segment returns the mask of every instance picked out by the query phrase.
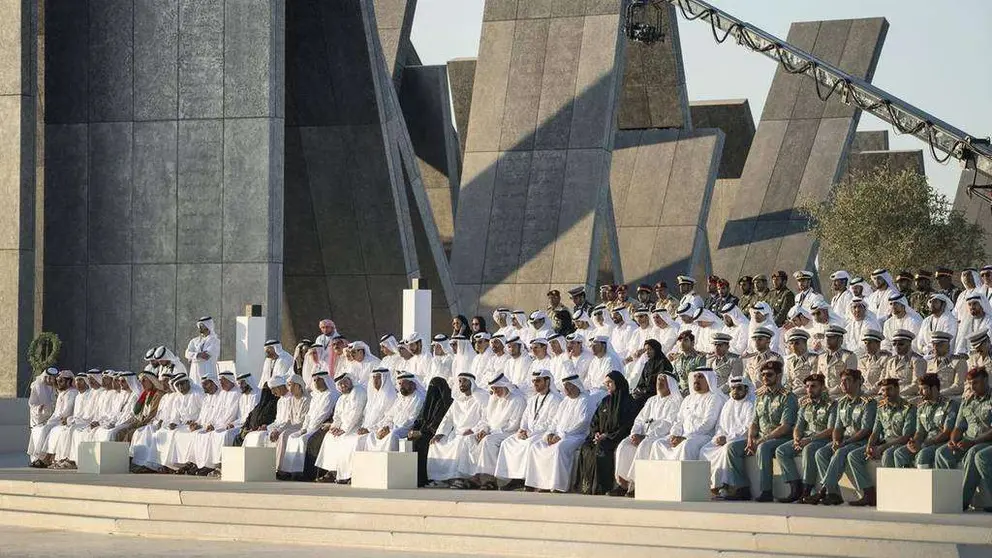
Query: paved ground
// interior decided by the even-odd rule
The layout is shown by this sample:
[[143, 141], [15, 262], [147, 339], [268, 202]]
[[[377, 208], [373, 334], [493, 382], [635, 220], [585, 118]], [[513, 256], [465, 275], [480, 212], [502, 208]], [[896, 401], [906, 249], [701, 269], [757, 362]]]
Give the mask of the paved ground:
[[[219, 542], [130, 537], [8, 527], [0, 527], [0, 558], [40, 558], [45, 557], [102, 558], [125, 557], [130, 558], [175, 557], [194, 558], [200, 557], [235, 558], [249, 558], [262, 557], [281, 558], [290, 555], [294, 558], [312, 558], [332, 556], [336, 558], [428, 558], [437, 555], [321, 546], [306, 546], [241, 542]], [[458, 555], [443, 555], [448, 557], [459, 558]], [[472, 558], [485, 558], [474, 554]]]

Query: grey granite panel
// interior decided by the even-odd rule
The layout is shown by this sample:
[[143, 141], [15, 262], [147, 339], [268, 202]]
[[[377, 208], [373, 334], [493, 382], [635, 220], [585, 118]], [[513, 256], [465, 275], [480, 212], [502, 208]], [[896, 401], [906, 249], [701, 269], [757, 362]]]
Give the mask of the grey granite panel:
[[586, 11], [585, 8], [584, 0], [553, 0], [551, 17], [565, 17], [584, 16]]
[[27, 360], [28, 348], [34, 336], [35, 316], [35, 251], [12, 249], [2, 249], [0, 253], [0, 299], [5, 303], [0, 310], [0, 336], [3, 340], [3, 346], [0, 350], [0, 360], [3, 364], [4, 373], [0, 377], [0, 393], [4, 397], [17, 397], [27, 392], [34, 375]]
[[607, 202], [609, 177], [608, 172], [609, 153], [593, 148], [592, 150], [570, 150], [567, 158], [557, 241], [555, 247], [552, 282], [562, 284], [572, 283], [581, 284], [587, 281], [589, 264], [598, 264], [597, 258], [593, 257], [597, 244], [593, 242], [594, 232], [598, 208]]
[[[773, 273], [779, 255], [782, 238], [789, 226], [789, 221], [763, 221], [757, 220], [755, 224], [752, 239], [746, 248], [746, 257], [743, 268], [739, 273], [752, 275], [762, 273], [766, 274]], [[795, 271], [791, 269], [785, 271], [790, 272]]]
[[89, 85], [90, 89], [89, 106], [89, 120], [94, 122], [107, 121], [125, 121], [133, 119], [133, 37], [134, 5], [132, 0], [90, 0], [89, 5]]
[[0, 96], [17, 95], [33, 96], [31, 68], [32, 45], [33, 41], [31, 33], [33, 14], [33, 6], [36, 2], [21, 0], [8, 0], [2, 4], [3, 16], [0, 20], [0, 77]]
[[[177, 291], [177, 270], [175, 264], [134, 265], [131, 270], [133, 282], [130, 315], [128, 321], [131, 330], [130, 343], [130, 361], [125, 364], [132, 370], [142, 369], [145, 364], [142, 359], [145, 352], [150, 348], [162, 345], [170, 347], [180, 358], [185, 350], [187, 341], [195, 334], [195, 324], [188, 322], [180, 325], [176, 323]], [[199, 290], [204, 290], [204, 285], [189, 286]]]
[[89, 125], [89, 176], [87, 200], [88, 263], [95, 264], [126, 263], [132, 261], [132, 224], [131, 207], [133, 187], [132, 176], [132, 149], [133, 143], [132, 124], [128, 122], [93, 124]]
[[75, 299], [72, 303], [86, 305], [86, 351], [85, 364], [89, 367], [109, 368], [118, 369], [130, 365], [131, 306], [132, 294], [132, 269], [130, 265], [98, 265], [88, 267], [87, 274], [85, 299]]
[[277, 56], [274, 39], [276, 34], [280, 34], [284, 31], [278, 28], [273, 13], [278, 0], [270, 4], [270, 0], [226, 0], [224, 31], [224, 108], [226, 117], [255, 117], [278, 116], [276, 109], [276, 87], [284, 87], [276, 78], [275, 60]]
[[923, 150], [910, 150], [908, 151], [868, 151], [857, 153], [851, 153], [848, 158], [848, 173], [852, 174], [856, 172], [869, 172], [881, 168], [885, 168], [897, 173], [906, 170], [914, 171], [920, 174], [925, 174]]
[[[369, 275], [368, 280], [368, 291], [372, 317], [373, 331], [366, 337], [360, 337], [360, 339], [376, 340], [386, 333], [400, 331], [402, 327], [402, 312], [398, 312], [397, 308], [402, 308], [402, 290], [409, 287], [406, 275]], [[425, 337], [428, 332], [424, 332]]]
[[[851, 30], [852, 20], [823, 21], [820, 25], [815, 44], [812, 50], [813, 55], [829, 64], [838, 65], [843, 54], [845, 45]], [[826, 104], [817, 96], [816, 87], [816, 81], [805, 76], [799, 88], [798, 99], [792, 115], [792, 119], [813, 118], [821, 118]], [[820, 94], [826, 96], [827, 88], [820, 86]]]
[[469, 119], [466, 153], [482, 151], [497, 151], [500, 146], [501, 128], [510, 66], [510, 56], [513, 44], [515, 23], [511, 21], [483, 23], [472, 103], [472, 108]]
[[89, 44], [88, 3], [80, 0], [48, 0], [45, 6], [44, 62], [46, 70], [44, 76], [45, 121], [49, 124], [88, 122], [90, 89], [89, 84]]
[[224, 0], [179, 0], [178, 85], [178, 107], [180, 118], [221, 118], [224, 114]]
[[348, 118], [346, 115], [335, 115], [338, 111], [333, 84], [334, 78], [330, 69], [325, 40], [331, 40], [333, 35], [326, 39], [317, 3], [312, 0], [290, 2], [287, 6], [286, 46], [287, 50], [287, 77], [286, 82], [288, 107], [286, 122], [287, 126], [307, 125], [312, 126], [333, 124], [336, 119]]
[[723, 146], [724, 134], [719, 130], [697, 128], [691, 132], [683, 132], [676, 148], [669, 185], [664, 201], [664, 207], [661, 212], [659, 225], [686, 225], [696, 228], [701, 234], [705, 229], [705, 224], [719, 163], [719, 155]]
[[485, 4], [483, 14], [483, 22], [502, 20], [512, 20], [516, 18], [518, 0], [485, 0]]
[[618, 36], [618, 16], [603, 16], [585, 17], [582, 45], [576, 81], [576, 98], [573, 113], [569, 149], [596, 148], [604, 149], [610, 147], [616, 114], [619, 80], [617, 69], [621, 67], [617, 52]]
[[732, 274], [723, 269], [717, 267], [716, 257], [720, 251], [720, 243], [725, 227], [729, 219], [730, 207], [733, 203], [739, 188], [739, 179], [718, 179], [715, 184], [708, 214], [706, 226], [710, 257], [713, 261], [712, 273], [722, 277], [728, 277]]
[[[337, 318], [348, 316], [346, 325], [342, 324], [343, 334], [350, 339], [365, 339], [372, 340], [375, 329], [371, 305], [371, 299], [369, 291], [367, 277], [363, 276], [339, 276], [329, 277], [327, 281], [327, 300], [329, 300], [329, 315], [341, 322], [345, 320]], [[398, 338], [402, 336], [402, 332], [396, 331]]]
[[646, 258], [650, 256], [650, 264], [646, 275], [636, 275], [627, 271], [625, 262], [625, 271], [630, 283], [652, 283], [662, 280], [669, 280], [678, 274], [691, 273], [699, 277], [697, 259], [694, 254], [694, 247], [704, 233], [701, 229], [691, 226], [663, 226], [656, 229], [654, 249], [638, 256]]
[[[311, 194], [311, 186], [306, 156], [301, 135], [304, 129], [287, 127], [285, 148], [286, 164], [284, 199], [285, 224], [284, 268], [286, 276], [307, 275], [322, 277], [324, 273], [323, 260], [320, 256], [321, 252], [320, 237], [315, 216], [315, 203], [320, 203], [320, 198], [313, 198]], [[350, 213], [343, 210], [344, 215]], [[287, 283], [287, 289], [291, 286]]]
[[802, 176], [808, 159], [810, 155], [819, 125], [819, 120], [791, 120], [775, 164], [775, 168], [769, 181], [767, 190], [764, 194], [764, 199], [758, 219], [762, 219], [766, 216], [783, 210], [788, 211], [793, 207], [797, 193], [796, 182]]
[[[832, 118], [820, 120], [811, 151], [807, 159], [798, 188], [792, 187], [796, 191], [794, 205], [798, 206], [808, 201], [821, 201], [827, 198], [835, 183], [841, 179], [841, 170], [845, 162], [845, 151], [854, 126], [850, 118]], [[793, 210], [791, 219], [804, 219], [798, 210]]]
[[272, 160], [283, 147], [273, 136], [270, 119], [261, 118], [257, 119], [229, 119], [225, 121], [224, 132], [223, 252], [224, 262], [267, 262], [272, 255], [270, 244], [275, 233], [275, 225], [269, 220], [273, 202], [273, 192], [277, 187], [270, 178]]
[[[459, 209], [455, 225], [455, 240], [451, 256], [453, 278], [456, 284], [480, 284], [483, 276], [483, 263], [489, 227], [479, 226], [480, 223], [490, 223], [496, 177], [496, 168], [498, 157], [497, 152], [484, 152], [476, 153], [468, 152], [464, 160], [462, 185], [459, 195]], [[468, 301], [462, 297], [459, 290], [459, 300]], [[479, 293], [475, 292], [476, 299]]]
[[520, 205], [527, 199], [528, 181], [531, 171], [532, 151], [504, 153], [498, 163], [491, 212], [488, 227], [492, 234], [487, 237], [483, 278], [485, 283], [515, 282], [515, 272], [519, 266], [522, 235], [525, 214]]
[[179, 121], [177, 197], [177, 260], [184, 263], [201, 262], [220, 262], [222, 255], [224, 179], [224, 122], [220, 120]]
[[[607, 15], [620, 15], [621, 7], [621, 0], [584, 0], [586, 8], [586, 16]], [[576, 3], [578, 3], [582, 0], [577, 0]]]
[[[330, 311], [330, 302], [328, 297], [327, 278], [322, 275], [318, 276], [310, 275], [292, 275], [288, 273], [283, 278], [284, 293], [283, 318], [283, 331], [292, 331], [296, 341], [305, 337], [311, 337], [315, 325], [322, 319], [326, 318]], [[346, 321], [333, 315], [346, 335], [351, 335], [350, 331], [352, 323], [350, 318]], [[349, 292], [348, 296], [354, 296], [354, 292]]]
[[244, 315], [245, 306], [249, 304], [262, 304], [263, 315], [267, 318], [267, 337], [275, 337], [280, 333], [280, 321], [282, 286], [282, 268], [281, 264], [263, 263], [223, 263], [222, 271], [221, 322], [228, 325], [229, 329], [221, 335], [222, 346], [221, 352], [232, 357], [235, 353], [235, 332], [233, 328], [236, 316]]
[[620, 129], [666, 128], [691, 128], [681, 50], [678, 32], [676, 11], [673, 6], [663, 7], [666, 13], [663, 29], [665, 40], [649, 44], [629, 41], [626, 48], [621, 100], [618, 119]]
[[581, 50], [584, 21], [582, 18], [555, 18], [550, 21], [548, 35], [547, 54], [544, 64], [544, 73], [541, 85], [540, 105], [537, 115], [537, 126], [535, 142], [535, 149], [564, 149], [568, 147], [572, 120], [572, 110], [575, 100], [577, 71]]
[[177, 118], [178, 86], [178, 51], [179, 25], [178, 0], [134, 0], [134, 120], [157, 120]]
[[730, 212], [730, 217], [735, 220], [748, 217], [755, 217], [761, 213], [761, 206], [786, 136], [789, 125], [789, 120], [763, 121], [756, 131], [744, 168], [740, 182], [740, 192]]
[[[776, 70], [764, 107], [761, 117], [762, 122], [773, 120], [785, 120], [791, 118], [798, 96], [799, 90], [803, 80], [809, 78], [790, 74], [780, 66]], [[820, 24], [815, 22], [796, 22], [791, 25], [786, 41], [796, 47], [808, 52], [813, 49]]]
[[559, 228], [558, 217], [561, 210], [563, 185], [567, 152], [556, 149], [556, 151], [534, 151], [530, 171], [520, 246], [519, 263], [515, 282], [550, 284], [555, 243]]
[[86, 266], [53, 266], [45, 265], [44, 272], [45, 303], [43, 309], [43, 330], [57, 332], [62, 342], [62, 350], [58, 365], [76, 371], [82, 370], [86, 360], [87, 340], [87, 274]]
[[[333, 99], [333, 110], [330, 114], [332, 123], [351, 124], [379, 124], [379, 108], [377, 104], [377, 96], [371, 71], [369, 49], [358, 4], [349, 0], [336, 7], [331, 6], [336, 3], [320, 2], [318, 8], [322, 25], [321, 35], [325, 44], [324, 56], [328, 61], [334, 96], [328, 96], [328, 104]], [[292, 33], [295, 22], [288, 28]]]
[[[222, 292], [226, 287], [221, 263], [199, 264], [181, 264], [175, 265], [175, 306], [173, 332], [161, 331], [163, 335], [173, 335], [177, 343], [187, 343], [195, 328], [195, 322], [198, 318], [206, 315], [214, 318], [218, 334], [222, 340], [221, 358], [229, 360], [234, 358], [233, 340], [235, 323], [233, 317], [229, 320], [222, 319]], [[243, 315], [243, 309], [237, 315]], [[267, 314], [268, 308], [262, 308]]]
[[87, 192], [89, 183], [88, 152], [88, 126], [84, 124], [72, 125], [46, 125], [45, 185], [48, 195], [44, 196], [44, 256], [46, 265], [81, 265], [87, 262]]
[[618, 228], [617, 233], [621, 259], [625, 276], [625, 281], [648, 277], [653, 273], [652, 260], [652, 255], [655, 248], [657, 233], [661, 230], [668, 230], [668, 228], [661, 229], [651, 226], [639, 227], [631, 226]]
[[984, 240], [985, 254], [992, 254], [992, 214], [987, 203], [976, 195], [970, 194], [968, 188], [974, 185], [992, 188], [992, 177], [983, 174], [973, 170], [964, 170], [961, 175], [955, 197], [953, 201], [953, 209], [962, 213], [969, 222], [980, 224], [985, 231]]
[[[854, 76], [859, 77], [870, 82], [873, 78], [874, 74], [888, 30], [888, 22], [883, 18], [854, 19], [842, 58], [839, 63], [839, 68]], [[854, 115], [854, 109], [844, 104], [838, 99], [832, 99], [823, 113], [823, 118], [828, 118]]]
[[160, 263], [175, 262], [177, 255], [177, 121], [160, 122], [135, 122], [134, 127], [134, 169], [132, 211], [133, 235], [133, 263]]
[[624, 208], [628, 197], [633, 177], [638, 161], [638, 151], [637, 147], [640, 143], [644, 131], [638, 130], [617, 131], [614, 148], [611, 155], [610, 189], [612, 205], [614, 209], [615, 224], [618, 229], [626, 224], [624, 220]]
[[475, 78], [476, 64], [476, 59], [458, 59], [447, 62], [448, 79], [456, 129], [457, 129], [460, 145], [460, 161], [465, 152], [468, 134], [469, 116], [472, 106], [472, 97]]
[[501, 130], [500, 150], [528, 150], [532, 148], [534, 136], [538, 124], [537, 117], [541, 96], [549, 19], [516, 21]]
[[671, 177], [679, 132], [676, 128], [671, 130], [644, 130], [639, 145], [633, 148], [637, 154], [636, 161], [623, 204], [614, 206], [615, 219], [625, 227], [636, 226], [657, 226], [666, 205], [666, 193], [674, 189], [683, 188], [688, 185], [671, 182]]
[[545, 18], [551, 17], [554, 5], [557, 0], [523, 0], [518, 3], [516, 15], [516, 19]]
[[755, 126], [748, 101], [744, 100], [695, 102], [690, 105], [693, 125], [696, 128], [717, 128], [723, 131], [726, 137], [721, 158], [718, 179], [741, 178], [755, 133]]
[[889, 138], [888, 131], [884, 130], [878, 131], [859, 131], [855, 133], [854, 138], [850, 146], [849, 151], [851, 154], [865, 151], [887, 151], [889, 148]]
[[[776, 269], [798, 270], [803, 269], [814, 269], [816, 265], [815, 261], [816, 255], [811, 238], [807, 233], [807, 222], [803, 220], [784, 221], [784, 228], [781, 234], [781, 241], [777, 259], [774, 265]], [[830, 283], [824, 283], [820, 281], [829, 281], [829, 271], [822, 270], [821, 279], [816, 277], [813, 281], [828, 285]]]

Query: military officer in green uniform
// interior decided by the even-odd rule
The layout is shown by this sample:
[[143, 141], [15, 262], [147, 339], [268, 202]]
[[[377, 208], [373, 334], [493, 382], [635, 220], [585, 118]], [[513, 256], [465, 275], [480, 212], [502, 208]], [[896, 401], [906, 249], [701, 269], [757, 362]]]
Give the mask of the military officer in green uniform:
[[779, 270], [772, 275], [773, 287], [766, 300], [772, 308], [775, 322], [778, 327], [782, 327], [788, 319], [788, 312], [795, 304], [795, 294], [787, 286], [788, 276], [785, 271]]
[[[678, 345], [678, 349], [669, 355], [670, 362], [672, 363], [674, 374], [678, 381], [680, 391], [685, 397], [689, 392], [689, 379], [692, 372], [701, 367], [705, 367], [707, 358], [705, 354], [696, 350], [695, 341], [695, 337], [692, 331], [686, 330], [680, 333], [677, 338]], [[715, 392], [718, 386], [712, 386]]]
[[727, 452], [729, 467], [729, 483], [732, 487], [727, 500], [747, 500], [751, 498], [750, 482], [745, 466], [745, 457], [753, 455], [757, 457], [760, 476], [760, 492], [755, 500], [761, 502], [769, 502], [773, 500], [772, 486], [773, 478], [773, 460], [777, 447], [789, 439], [796, 422], [798, 407], [796, 396], [782, 385], [783, 363], [779, 360], [771, 360], [761, 366], [761, 376], [762, 386], [756, 391], [755, 416], [749, 429], [747, 439], [732, 442], [728, 445]]
[[753, 295], [754, 297], [751, 305], [752, 307], [759, 302], [768, 302], [771, 295], [768, 286], [768, 277], [762, 273], [754, 276], [752, 281], [753, 287]]
[[955, 425], [959, 406], [959, 401], [941, 395], [941, 380], [937, 374], [928, 373], [917, 380], [921, 399], [917, 403], [917, 424], [914, 436], [906, 445], [896, 448], [893, 455], [895, 467], [933, 468], [936, 449], [947, 442]]
[[963, 462], [964, 478], [962, 493], [964, 510], [969, 506], [980, 482], [987, 491], [992, 492], [992, 396], [989, 391], [988, 374], [986, 368], [972, 368], [966, 375], [968, 389], [962, 401], [955, 426], [948, 442], [939, 448], [936, 453], [935, 463], [937, 469], [955, 469], [959, 463]]
[[[819, 374], [809, 374], [804, 379], [805, 396], [798, 401], [799, 409], [792, 439], [780, 444], [775, 451], [775, 456], [782, 470], [785, 481], [791, 485], [791, 491], [789, 497], [777, 499], [783, 503], [789, 503], [808, 498], [813, 494], [817, 480], [815, 452], [830, 442], [832, 431], [831, 425], [834, 419], [836, 404], [826, 392], [824, 375]], [[795, 458], [797, 454], [801, 455], [802, 476], [795, 464]]]
[[750, 276], [745, 275], [740, 277], [738, 281], [738, 286], [740, 290], [740, 295], [738, 303], [738, 306], [745, 315], [750, 315], [750, 309], [758, 300], [754, 291], [753, 278]]
[[932, 273], [927, 270], [918, 270], [914, 277], [915, 281], [915, 289], [909, 299], [910, 305], [923, 317], [930, 315], [929, 300], [934, 293], [932, 286]]
[[881, 398], [877, 403], [877, 411], [873, 428], [864, 451], [852, 451], [848, 457], [848, 475], [855, 487], [863, 494], [860, 499], [850, 502], [850, 506], [876, 506], [876, 493], [874, 483], [869, 474], [867, 465], [869, 460], [881, 459], [882, 467], [895, 467], [894, 452], [908, 442], [916, 431], [916, 407], [900, 396], [899, 380], [895, 378], [885, 378], [880, 383]]
[[862, 390], [863, 380], [861, 372], [855, 369], [849, 369], [841, 372], [841, 385], [843, 396], [838, 400], [835, 417], [832, 426], [832, 442], [816, 451], [817, 468], [821, 486], [820, 492], [807, 499], [810, 504], [839, 505], [844, 501], [840, 494], [839, 481], [848, 464], [848, 457], [852, 452], [863, 451], [874, 425], [877, 406], [876, 401]]
[[937, 287], [934, 293], [942, 293], [950, 299], [952, 309], [961, 291], [962, 290], [953, 283], [953, 270], [947, 267], [937, 267], [936, 272]]

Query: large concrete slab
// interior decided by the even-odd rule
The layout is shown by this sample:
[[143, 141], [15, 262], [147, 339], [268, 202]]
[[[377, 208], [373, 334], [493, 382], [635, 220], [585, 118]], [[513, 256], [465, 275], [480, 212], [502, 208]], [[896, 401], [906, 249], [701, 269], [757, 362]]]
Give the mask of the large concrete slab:
[[850, 153], [856, 153], [864, 151], [885, 151], [889, 150], [889, 134], [887, 130], [882, 130], [878, 131], [857, 131], [849, 149]]
[[451, 100], [459, 142], [459, 162], [461, 162], [466, 149], [466, 142], [468, 134], [468, 123], [472, 104], [477, 58], [462, 58], [449, 61], [447, 67]]
[[755, 134], [755, 124], [747, 98], [737, 100], [693, 101], [690, 105], [693, 128], [715, 128], [724, 132], [725, 140], [720, 162], [718, 179], [733, 179], [741, 177]]
[[961, 175], [953, 204], [953, 210], [962, 212], [968, 221], [979, 224], [985, 231], [984, 243], [986, 255], [992, 254], [992, 211], [988, 202], [968, 190], [972, 186], [985, 187], [984, 192], [988, 195], [992, 190], [992, 177], [985, 175], [974, 170], [964, 170]]
[[196, 316], [215, 315], [224, 354], [234, 354], [233, 318], [248, 303], [262, 303], [274, 333], [278, 331], [281, 291], [283, 208], [284, 0], [55, 0], [45, 3], [46, 95], [52, 109], [46, 118], [45, 274], [43, 328], [60, 334], [65, 346], [62, 364], [75, 369], [92, 366], [137, 370], [149, 345], [185, 343]]
[[[846, 168], [848, 149], [857, 127], [860, 112], [845, 105], [837, 98], [821, 102], [811, 78], [790, 74], [779, 66], [776, 72], [737, 190], [713, 257], [714, 273], [726, 277], [769, 272], [779, 269], [791, 271], [808, 267], [815, 259], [815, 248], [811, 238], [805, 233], [806, 223], [795, 207], [805, 201], [823, 200]], [[787, 41], [862, 79], [871, 81], [888, 25], [884, 18], [793, 23]]]
[[595, 283], [600, 267], [600, 243], [606, 230], [612, 230], [608, 185], [610, 163], [625, 44], [620, 33], [619, 4], [542, 2], [526, 3], [488, 1], [486, 6], [470, 111], [451, 265], [463, 310], [484, 313], [498, 305], [538, 306], [545, 290]]
[[37, 2], [33, 0], [8, 0], [0, 3], [0, 192], [4, 193], [6, 215], [0, 227], [0, 258], [3, 268], [0, 278], [0, 390], [0, 397], [12, 397], [23, 393], [29, 384], [32, 374], [26, 359], [27, 348], [33, 336], [34, 322], [35, 255], [36, 159], [36, 111], [37, 95], [35, 83], [37, 64]]
[[925, 174], [924, 161], [924, 155], [922, 150], [915, 150], [893, 151], [881, 150], [883, 151], [862, 151], [848, 154], [848, 161], [847, 174], [853, 174], [857, 172], [868, 172], [875, 169], [885, 168], [896, 173], [908, 170], [921, 174]]

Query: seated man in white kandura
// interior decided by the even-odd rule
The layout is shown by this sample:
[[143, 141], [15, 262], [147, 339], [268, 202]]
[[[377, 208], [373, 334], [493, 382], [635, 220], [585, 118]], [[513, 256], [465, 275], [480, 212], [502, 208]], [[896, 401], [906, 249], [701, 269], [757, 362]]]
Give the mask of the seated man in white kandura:
[[730, 443], [740, 440], [746, 440], [748, 431], [755, 416], [755, 392], [748, 376], [731, 376], [728, 383], [730, 387], [730, 399], [725, 402], [721, 411], [715, 434], [711, 441], [702, 447], [699, 452], [700, 459], [710, 461], [711, 491], [714, 496], [718, 496], [722, 490], [728, 487], [729, 464], [728, 451]]
[[382, 380], [384, 376], [388, 378], [388, 370], [377, 369], [372, 372], [368, 389], [373, 390], [373, 401], [369, 401], [366, 388], [359, 384], [355, 384], [348, 373], [339, 374], [335, 379], [335, 386], [340, 395], [336, 403], [332, 422], [323, 428], [327, 430], [315, 460], [315, 467], [325, 472], [315, 480], [321, 482], [338, 482], [343, 485], [351, 481], [351, 465], [355, 449], [361, 436], [358, 432], [362, 426], [366, 410], [372, 407], [373, 419], [381, 416], [386, 398], [383, 388], [387, 386], [392, 394], [389, 403], [395, 398], [395, 392], [392, 382]]
[[508, 491], [523, 488], [527, 462], [531, 446], [535, 442], [542, 439], [551, 427], [563, 397], [553, 387], [553, 374], [547, 368], [531, 371], [531, 379], [534, 394], [527, 399], [518, 431], [514, 434], [505, 438], [501, 443], [494, 474], [499, 479], [508, 480], [500, 489]]
[[501, 445], [507, 438], [516, 434], [519, 430], [523, 412], [526, 405], [526, 399], [517, 388], [504, 374], [501, 373], [488, 382], [490, 395], [482, 420], [476, 427], [474, 437], [477, 443], [471, 450], [471, 458], [475, 474], [472, 480], [473, 484], [485, 490], [497, 490], [497, 483], [495, 472]]
[[715, 374], [711, 368], [703, 367], [691, 372], [689, 378], [691, 393], [682, 401], [678, 414], [668, 437], [658, 440], [652, 444], [650, 459], [661, 460], [676, 460], [683, 461], [699, 459], [699, 449], [710, 441], [713, 437], [726, 396], [715, 388], [717, 382]]
[[135, 416], [135, 410], [139, 397], [143, 390], [142, 386], [135, 373], [130, 371], [125, 371], [117, 374], [116, 381], [120, 390], [115, 400], [112, 413], [108, 420], [102, 422], [92, 435], [92, 441], [104, 442], [116, 440], [118, 433], [127, 428]]
[[559, 407], [553, 423], [546, 434], [532, 444], [528, 457], [525, 475], [525, 486], [542, 491], [565, 492], [569, 489], [576, 452], [583, 443], [589, 432], [593, 409], [589, 402], [589, 396], [577, 374], [561, 379], [566, 396]]
[[469, 488], [467, 479], [475, 473], [470, 454], [476, 443], [475, 430], [483, 420], [486, 407], [490, 397], [488, 392], [477, 385], [475, 375], [469, 371], [461, 371], [456, 378], [458, 391], [453, 394], [453, 401], [441, 421], [429, 446], [427, 462], [427, 476], [433, 483], [444, 482], [455, 488]]
[[301, 429], [309, 408], [310, 398], [306, 393], [303, 379], [300, 375], [294, 374], [287, 378], [280, 376], [272, 376], [268, 383], [273, 394], [279, 397], [275, 419], [272, 423], [246, 435], [244, 439], [243, 447], [276, 447], [276, 469], [281, 466], [288, 436]]
[[185, 371], [172, 376], [172, 384], [175, 394], [173, 401], [171, 416], [164, 422], [164, 426], [155, 432], [149, 461], [145, 466], [161, 473], [172, 473], [175, 467], [180, 466], [174, 460], [174, 449], [176, 434], [190, 432], [191, 427], [195, 426], [200, 416], [200, 411], [204, 401], [204, 391], [201, 385], [193, 385]]
[[99, 399], [100, 392], [92, 387], [89, 381], [90, 374], [94, 374], [94, 378], [100, 375], [99, 370], [91, 370], [76, 376], [76, 388], [79, 393], [74, 402], [72, 414], [64, 424], [56, 427], [48, 437], [47, 452], [53, 455], [53, 468], [75, 468], [75, 464], [69, 461], [73, 437], [87, 429], [98, 413]]
[[391, 407], [386, 412], [381, 419], [372, 424], [367, 434], [360, 439], [355, 451], [399, 451], [399, 440], [406, 439], [410, 430], [419, 416], [425, 400], [425, 391], [414, 374], [406, 371], [400, 371], [396, 377], [399, 395]]
[[92, 408], [93, 412], [91, 422], [81, 429], [74, 429], [69, 449], [69, 461], [73, 464], [77, 463], [79, 447], [82, 443], [92, 441], [99, 430], [105, 426], [113, 424], [118, 417], [119, 411], [119, 399], [127, 394], [121, 390], [117, 381], [117, 373], [112, 370], [105, 370], [102, 374], [98, 372], [89, 376], [91, 391], [95, 392]]
[[214, 449], [214, 432], [223, 430], [234, 421], [238, 414], [238, 393], [234, 388], [233, 375], [229, 370], [218, 376], [211, 371], [203, 372], [201, 384], [204, 394], [199, 416], [194, 424], [190, 425], [187, 430], [181, 429], [176, 433], [174, 442], [172, 460], [174, 464], [169, 466], [185, 474], [207, 475], [215, 467], [207, 467], [207, 462], [212, 460], [210, 455]]
[[322, 369], [312, 374], [312, 387], [308, 410], [301, 427], [298, 431], [288, 434], [284, 455], [277, 472], [277, 480], [302, 480], [302, 474], [304, 470], [307, 446], [310, 437], [321, 428], [325, 421], [330, 421], [335, 409], [335, 405], [338, 399], [339, 392], [328, 384], [329, 378], [328, 371]]
[[652, 447], [655, 442], [669, 437], [671, 428], [677, 418], [678, 412], [683, 399], [679, 390], [678, 380], [673, 373], [663, 372], [656, 377], [656, 394], [647, 400], [635, 420], [630, 435], [619, 443], [615, 452], [615, 466], [617, 487], [609, 493], [614, 496], [625, 495], [634, 496], [635, 461], [649, 458]]
[[79, 391], [74, 386], [74, 374], [68, 370], [61, 370], [56, 380], [56, 387], [57, 395], [53, 411], [46, 421], [31, 428], [31, 430], [27, 452], [31, 460], [30, 466], [36, 468], [44, 468], [50, 465], [54, 456], [47, 451], [48, 441], [54, 430], [67, 424], [72, 415]]

